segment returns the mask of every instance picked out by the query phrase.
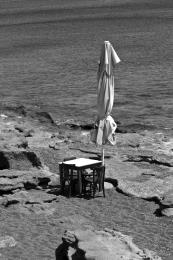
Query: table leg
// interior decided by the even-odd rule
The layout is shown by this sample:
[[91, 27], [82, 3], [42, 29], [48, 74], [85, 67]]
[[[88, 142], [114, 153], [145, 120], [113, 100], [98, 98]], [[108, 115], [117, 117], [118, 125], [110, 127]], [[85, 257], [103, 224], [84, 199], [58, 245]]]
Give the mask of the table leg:
[[79, 185], [78, 183], [79, 187], [79, 195], [83, 194], [82, 193], [82, 178], [81, 174], [82, 176], [82, 171], [80, 170], [77, 171], [78, 175], [78, 181]]

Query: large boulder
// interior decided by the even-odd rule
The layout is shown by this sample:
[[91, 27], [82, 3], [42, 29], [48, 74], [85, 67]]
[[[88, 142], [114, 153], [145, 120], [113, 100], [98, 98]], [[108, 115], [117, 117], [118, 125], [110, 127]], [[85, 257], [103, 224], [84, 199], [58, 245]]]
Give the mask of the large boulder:
[[63, 243], [57, 248], [56, 253], [56, 259], [58, 260], [69, 259], [80, 260], [84, 259], [89, 260], [103, 260], [107, 259], [112, 260], [161, 260], [161, 258], [151, 251], [147, 250], [142, 250], [137, 247], [133, 242], [131, 237], [123, 235], [122, 233], [112, 230], [106, 229], [103, 231], [85, 230], [77, 230], [73, 232], [66, 231], [62, 237]]

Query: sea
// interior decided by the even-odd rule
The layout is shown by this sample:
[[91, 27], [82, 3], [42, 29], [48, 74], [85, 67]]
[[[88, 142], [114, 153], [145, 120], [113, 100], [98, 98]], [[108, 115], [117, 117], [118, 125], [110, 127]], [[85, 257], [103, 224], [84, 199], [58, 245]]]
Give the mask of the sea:
[[35, 106], [39, 106], [44, 110], [52, 114], [55, 120], [77, 119], [82, 120], [95, 120], [97, 112], [97, 72], [101, 46], [105, 40], [110, 41], [121, 60], [115, 69], [115, 98], [112, 116], [123, 125], [138, 128], [144, 128], [151, 127], [159, 129], [173, 129], [173, 17], [173, 0], [167, 0], [84, 0], [9, 0], [0, 0], [0, 104], [13, 104]]

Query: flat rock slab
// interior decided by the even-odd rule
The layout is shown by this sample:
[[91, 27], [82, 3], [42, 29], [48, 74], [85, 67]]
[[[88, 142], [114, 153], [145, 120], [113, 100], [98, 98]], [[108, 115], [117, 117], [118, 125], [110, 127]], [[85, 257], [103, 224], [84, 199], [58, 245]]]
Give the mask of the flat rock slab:
[[121, 158], [116, 157], [106, 161], [106, 179], [111, 182], [116, 184], [116, 189], [127, 195], [146, 199], [157, 198], [164, 205], [172, 205], [173, 200], [172, 196], [173, 186], [173, 176], [170, 171], [165, 175], [161, 172], [157, 172], [156, 169], [146, 168], [139, 167], [132, 163], [124, 161], [121, 161]]
[[30, 170], [21, 171], [19, 170], [4, 170], [0, 171], [0, 191], [3, 192], [9, 192], [17, 189], [26, 188], [26, 189], [33, 188], [45, 186], [49, 186], [50, 182], [50, 186], [59, 184], [59, 176], [56, 174], [52, 173], [47, 169], [32, 169]]
[[14, 193], [16, 194], [8, 195], [4, 195], [4, 196], [6, 199], [7, 206], [9, 204], [17, 203], [26, 204], [38, 204], [49, 203], [55, 200], [57, 200], [57, 196], [52, 194], [49, 194], [43, 191], [36, 190], [33, 190], [29, 191], [21, 191]]
[[62, 257], [69, 257], [68, 259], [74, 259], [78, 260], [82, 259], [91, 260], [89, 259], [96, 260], [103, 260], [107, 259], [112, 260], [132, 260], [130, 259], [137, 260], [161, 260], [161, 258], [151, 251], [147, 250], [142, 250], [137, 247], [133, 242], [131, 237], [123, 235], [123, 234], [114, 230], [105, 229], [104, 231], [86, 230], [77, 230], [72, 232], [66, 231], [62, 237], [63, 243], [57, 248], [56, 253], [56, 260], [66, 259]]
[[172, 190], [173, 184], [173, 176], [169, 176], [169, 177], [162, 179], [152, 177], [148, 180], [144, 182], [137, 182], [133, 180], [120, 180], [118, 184], [118, 189], [122, 191], [123, 191], [123, 193], [137, 197], [148, 199], [150, 199], [156, 197], [162, 201], [162, 197], [163, 198], [165, 193]]

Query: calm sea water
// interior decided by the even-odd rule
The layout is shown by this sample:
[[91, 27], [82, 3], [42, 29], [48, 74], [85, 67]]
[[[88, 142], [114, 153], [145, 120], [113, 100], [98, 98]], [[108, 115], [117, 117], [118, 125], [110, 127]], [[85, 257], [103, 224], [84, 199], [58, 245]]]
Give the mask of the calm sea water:
[[104, 40], [110, 40], [122, 61], [115, 70], [115, 102], [112, 114], [114, 118], [125, 125], [132, 124], [153, 125], [159, 128], [173, 128], [173, 86], [173, 4], [172, 0], [159, 1], [154, 0], [148, 1], [143, 0], [137, 1], [133, 0], [115, 1], [78, 1], [46, 0], [42, 1], [0, 0], [0, 103], [14, 103], [40, 106], [44, 109], [52, 113], [55, 119], [64, 118], [94, 119], [96, 115], [96, 92], [97, 84], [96, 80], [97, 68], [97, 62], [99, 58], [100, 48]]

